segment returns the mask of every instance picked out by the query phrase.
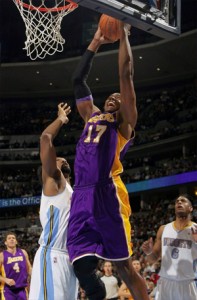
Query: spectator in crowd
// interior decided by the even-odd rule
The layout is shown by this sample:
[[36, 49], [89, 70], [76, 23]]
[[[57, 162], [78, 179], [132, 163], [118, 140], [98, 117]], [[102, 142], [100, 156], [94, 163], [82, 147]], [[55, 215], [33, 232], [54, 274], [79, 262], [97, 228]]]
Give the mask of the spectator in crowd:
[[40, 140], [40, 156], [42, 164], [41, 173], [41, 179], [43, 188], [40, 207], [40, 219], [43, 229], [39, 241], [40, 246], [36, 253], [33, 266], [29, 300], [51, 299], [66, 300], [77, 300], [78, 284], [68, 257], [66, 245], [67, 237], [67, 228], [71, 202], [72, 190], [70, 183], [70, 167], [67, 161], [61, 157], [57, 157], [53, 141], [63, 125], [69, 122], [67, 115], [71, 112], [70, 107], [63, 103], [58, 104], [58, 116], [42, 133]]
[[197, 259], [197, 224], [191, 221], [191, 214], [193, 209], [191, 201], [187, 195], [180, 195], [175, 202], [175, 213], [176, 217], [174, 221], [165, 225], [160, 226], [159, 230], [158, 230], [155, 242], [153, 246], [153, 239], [151, 238], [143, 243], [142, 248], [149, 262], [153, 263], [161, 257], [161, 261], [160, 278], [157, 283], [157, 288], [155, 296], [155, 300], [162, 300], [166, 299], [171, 300], [177, 299], [182, 300], [197, 300], [197, 291], [195, 283], [195, 274], [194, 265], [196, 265]]
[[17, 247], [18, 243], [15, 233], [11, 232], [6, 233], [5, 241], [6, 249], [0, 253], [0, 270], [1, 274], [0, 277], [0, 281], [2, 286], [1, 289], [1, 293], [2, 299], [7, 300], [11, 300], [9, 299], [16, 300], [18, 299], [23, 300], [28, 300], [28, 290], [29, 278], [31, 274], [31, 266], [27, 252], [23, 249]]
[[153, 281], [152, 282], [151, 277], [147, 277], [146, 280], [146, 284], [148, 289], [148, 293], [151, 300], [151, 297], [155, 296], [155, 285]]

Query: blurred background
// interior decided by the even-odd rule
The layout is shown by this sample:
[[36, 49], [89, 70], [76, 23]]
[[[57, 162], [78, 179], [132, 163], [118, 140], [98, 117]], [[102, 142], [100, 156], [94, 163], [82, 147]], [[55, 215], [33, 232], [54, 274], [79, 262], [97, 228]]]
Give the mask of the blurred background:
[[[197, 151], [197, 105], [197, 85], [196, 76], [197, 62], [196, 55], [197, 51], [196, 0], [181, 0], [181, 35], [169, 40], [153, 35], [133, 27], [131, 31], [130, 40], [133, 52], [135, 68], [134, 82], [137, 96], [138, 120], [134, 144], [129, 150], [123, 162], [124, 170], [122, 177], [128, 189], [133, 213], [131, 220], [134, 229], [135, 251], [136, 255], [141, 256], [139, 248], [140, 243], [149, 236], [154, 235], [159, 226], [173, 219], [174, 211], [174, 200], [180, 193], [189, 193], [193, 199], [194, 208], [193, 220], [197, 219]], [[73, 71], [81, 55], [94, 35], [101, 13], [80, 6], [72, 13], [65, 17], [62, 22], [61, 34], [66, 40], [63, 52], [48, 56], [43, 60], [31, 61], [23, 49], [25, 41], [25, 25], [13, 1], [9, 0], [0, 0], [0, 229], [0, 237], [8, 230], [15, 230], [23, 243], [23, 247], [27, 249], [32, 260], [37, 247], [37, 242], [41, 229], [39, 221], [39, 206], [41, 187], [37, 177], [37, 169], [40, 165], [39, 150], [39, 138], [44, 128], [57, 116], [57, 104], [62, 101], [68, 102], [72, 107], [69, 124], [62, 129], [55, 142], [58, 155], [65, 156], [73, 168], [76, 144], [80, 133], [83, 128], [83, 124], [75, 108], [71, 80]], [[117, 64], [118, 42], [102, 47], [96, 56], [89, 80], [89, 84], [91, 88], [97, 105], [102, 108], [104, 101], [109, 94], [119, 89]], [[72, 171], [72, 182], [74, 185], [74, 175]], [[146, 228], [143, 227], [146, 219]]]

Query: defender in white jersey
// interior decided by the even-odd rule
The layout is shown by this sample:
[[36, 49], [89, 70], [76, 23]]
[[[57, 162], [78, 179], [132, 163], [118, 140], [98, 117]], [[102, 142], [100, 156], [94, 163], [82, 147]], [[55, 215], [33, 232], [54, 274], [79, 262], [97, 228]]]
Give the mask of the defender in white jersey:
[[147, 260], [152, 263], [161, 258], [160, 278], [157, 284], [155, 300], [197, 300], [197, 289], [195, 283], [195, 276], [197, 261], [197, 224], [191, 221], [191, 213], [193, 209], [192, 204], [187, 195], [180, 195], [175, 202], [175, 210], [176, 220], [160, 227], [157, 233], [156, 240], [154, 246], [152, 238], [142, 244], [142, 249], [147, 256]]
[[53, 144], [53, 140], [56, 136], [63, 124], [68, 122], [67, 116], [70, 112], [70, 107], [63, 103], [58, 104], [58, 118], [48, 126], [43, 132], [40, 139], [40, 156], [42, 164], [42, 180], [43, 188], [40, 207], [40, 219], [43, 230], [39, 240], [40, 247], [36, 253], [34, 260], [30, 288], [29, 300], [77, 300], [78, 284], [71, 265], [69, 259], [66, 246], [67, 238], [67, 231], [68, 221], [72, 191], [69, 180], [70, 170], [69, 164], [64, 158], [56, 157], [56, 152]]

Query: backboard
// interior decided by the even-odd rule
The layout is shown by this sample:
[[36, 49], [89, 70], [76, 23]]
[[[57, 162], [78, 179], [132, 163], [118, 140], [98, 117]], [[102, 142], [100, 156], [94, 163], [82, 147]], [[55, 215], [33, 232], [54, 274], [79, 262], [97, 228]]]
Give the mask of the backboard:
[[[142, 1], [134, 0], [74, 0], [74, 2], [80, 5], [96, 11], [100, 13], [104, 13], [111, 16], [121, 20], [134, 26], [153, 35], [155, 35], [165, 39], [169, 39], [179, 35], [181, 32], [181, 0], [140, 0]], [[154, 6], [153, 2], [157, 3], [158, 7]]]

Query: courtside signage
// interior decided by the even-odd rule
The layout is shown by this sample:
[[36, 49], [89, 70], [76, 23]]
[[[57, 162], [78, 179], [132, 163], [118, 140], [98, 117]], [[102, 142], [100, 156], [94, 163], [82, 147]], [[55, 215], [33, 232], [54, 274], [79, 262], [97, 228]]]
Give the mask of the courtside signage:
[[6, 198], [0, 199], [0, 208], [11, 207], [21, 206], [38, 205], [40, 204], [40, 196], [33, 196], [31, 197], [26, 197], [16, 198], [4, 199]]

